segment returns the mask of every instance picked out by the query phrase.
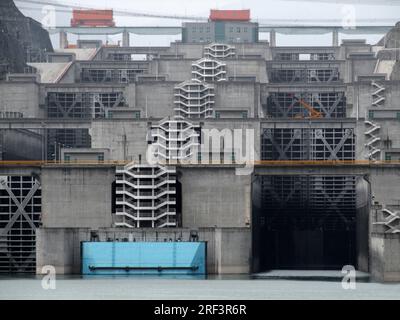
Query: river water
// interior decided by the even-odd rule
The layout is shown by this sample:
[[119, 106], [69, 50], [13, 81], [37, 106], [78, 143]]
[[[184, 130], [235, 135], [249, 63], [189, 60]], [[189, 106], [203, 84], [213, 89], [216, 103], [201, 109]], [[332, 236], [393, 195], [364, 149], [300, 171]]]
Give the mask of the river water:
[[268, 299], [310, 299], [314, 300], [335, 299], [347, 300], [364, 299], [400, 299], [400, 284], [384, 284], [368, 282], [357, 282], [355, 290], [344, 290], [340, 281], [290, 280], [257, 280], [246, 277], [229, 276], [204, 279], [153, 277], [143, 277], [139, 276], [121, 277], [56, 277], [56, 289], [43, 290], [41, 277], [2, 277], [0, 279], [0, 299], [33, 299], [37, 300], [44, 299], [48, 300], [57, 299], [146, 299], [175, 300], [186, 299], [203, 300], [216, 299], [220, 300], [239, 299], [247, 300]]

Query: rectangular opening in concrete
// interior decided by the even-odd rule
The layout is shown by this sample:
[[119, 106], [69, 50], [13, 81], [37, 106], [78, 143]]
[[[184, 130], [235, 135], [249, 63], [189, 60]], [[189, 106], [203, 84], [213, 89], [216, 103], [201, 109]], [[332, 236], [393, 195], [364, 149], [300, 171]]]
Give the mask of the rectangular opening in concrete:
[[306, 118], [310, 116], [310, 111], [305, 108], [300, 102], [306, 103], [313, 109], [321, 114], [325, 118], [346, 118], [346, 98], [344, 92], [305, 92], [301, 93], [287, 92], [270, 92], [266, 100], [266, 105], [263, 106], [265, 113], [271, 118]]
[[106, 118], [109, 110], [119, 107], [125, 107], [125, 99], [122, 92], [100, 92], [80, 93], [58, 92], [49, 92], [47, 96], [47, 114], [49, 118], [80, 119], [91, 119]]
[[255, 180], [253, 187], [253, 271], [257, 272], [274, 269], [312, 269], [316, 270], [331, 269], [340, 269], [345, 265], [358, 266], [358, 243], [360, 238], [357, 226], [357, 176], [341, 175], [328, 176], [322, 175], [295, 175], [277, 176], [258, 176]]
[[261, 141], [261, 159], [264, 160], [355, 160], [355, 135], [353, 129], [343, 128], [268, 128], [263, 130]]

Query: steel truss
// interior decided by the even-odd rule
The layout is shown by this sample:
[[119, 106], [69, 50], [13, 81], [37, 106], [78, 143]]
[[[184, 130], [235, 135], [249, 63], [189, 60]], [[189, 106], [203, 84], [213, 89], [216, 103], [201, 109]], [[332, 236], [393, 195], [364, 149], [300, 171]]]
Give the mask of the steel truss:
[[41, 220], [41, 186], [39, 181], [30, 176], [0, 176], [0, 273], [36, 273], [36, 228], [38, 228]]
[[140, 64], [138, 63], [135, 68], [115, 69], [86, 68], [82, 68], [81, 75], [81, 81], [87, 83], [132, 83], [137, 81], [137, 75], [149, 74], [149, 69], [148, 64]]
[[296, 129], [290, 128], [275, 128], [273, 129], [264, 129], [261, 139], [261, 159], [264, 160], [355, 160], [355, 136], [352, 129], [334, 128], [300, 128]]
[[125, 100], [122, 92], [102, 93], [78, 93], [56, 92], [49, 92], [47, 98], [47, 113], [49, 118], [63, 118], [86, 119], [106, 118], [108, 115], [108, 111], [118, 107], [125, 107]]
[[[300, 61], [300, 57], [301, 53], [287, 52], [276, 52], [274, 56], [273, 60], [280, 61]], [[325, 52], [321, 53], [309, 53], [309, 60], [312, 61], [321, 61], [336, 60], [335, 54], [330, 52]]]
[[298, 94], [282, 92], [271, 92], [267, 99], [266, 113], [269, 117], [276, 118], [295, 118], [299, 116], [304, 117], [309, 117], [308, 111], [300, 104], [300, 100], [301, 100], [307, 103], [326, 118], [346, 118], [346, 98], [344, 92], [328, 92], [306, 93], [302, 93]]
[[328, 83], [341, 80], [340, 79], [339, 69], [337, 67], [318, 69], [311, 68], [307, 69], [271, 69], [269, 73], [269, 78], [271, 83]]
[[318, 176], [265, 176], [261, 177], [262, 198], [262, 204], [265, 209], [263, 215], [261, 215], [259, 223], [271, 230], [288, 230], [292, 229], [299, 230], [315, 229], [332, 230], [349, 230], [355, 228], [356, 210], [356, 176]]

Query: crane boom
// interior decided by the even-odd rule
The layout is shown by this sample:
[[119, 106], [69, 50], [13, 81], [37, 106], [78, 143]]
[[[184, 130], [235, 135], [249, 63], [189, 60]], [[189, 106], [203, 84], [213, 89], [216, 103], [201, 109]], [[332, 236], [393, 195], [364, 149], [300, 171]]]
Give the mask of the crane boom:
[[309, 104], [303, 100], [302, 99], [298, 99], [299, 103], [309, 111], [310, 118], [312, 119], [321, 118], [323, 117], [322, 113], [316, 110]]
[[297, 98], [294, 94], [290, 96], [297, 100], [300, 104], [302, 106], [309, 112], [309, 119], [318, 119], [323, 118], [323, 114], [320, 112], [316, 110], [308, 103], [302, 99], [301, 98]]

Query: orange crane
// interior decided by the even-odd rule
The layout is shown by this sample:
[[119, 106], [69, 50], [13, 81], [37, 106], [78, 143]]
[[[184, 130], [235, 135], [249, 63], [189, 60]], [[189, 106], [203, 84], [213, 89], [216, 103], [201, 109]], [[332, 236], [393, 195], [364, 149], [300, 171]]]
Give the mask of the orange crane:
[[[323, 118], [323, 114], [320, 112], [316, 110], [309, 104], [302, 99], [300, 98], [298, 98], [293, 95], [291, 96], [298, 101], [304, 108], [306, 108], [309, 113], [308, 119], [318, 119]], [[303, 115], [296, 115], [296, 118], [304, 118]]]

